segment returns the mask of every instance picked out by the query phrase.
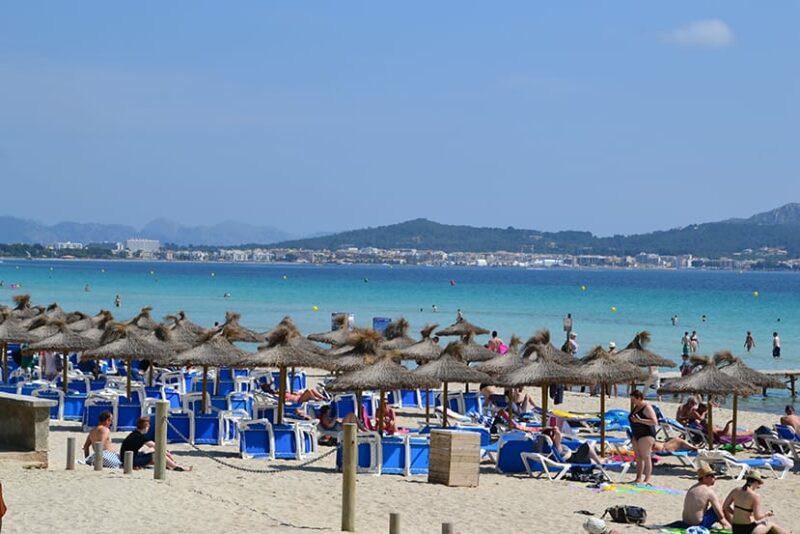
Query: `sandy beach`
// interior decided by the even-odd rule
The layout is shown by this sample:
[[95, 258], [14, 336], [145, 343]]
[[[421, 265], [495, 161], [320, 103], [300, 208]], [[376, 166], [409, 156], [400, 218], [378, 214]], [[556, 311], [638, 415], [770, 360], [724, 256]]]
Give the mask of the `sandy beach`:
[[[149, 532], [194, 533], [203, 530], [215, 532], [259, 529], [264, 532], [340, 532], [341, 475], [335, 472], [333, 454], [306, 467], [267, 474], [246, 473], [221, 465], [187, 445], [169, 446], [183, 463], [195, 466], [192, 473], [168, 472], [167, 481], [153, 481], [153, 469], [141, 470], [127, 476], [120, 470], [93, 471], [92, 467], [80, 465], [72, 472], [64, 470], [67, 437], [76, 437], [79, 446], [85, 438], [77, 423], [53, 423], [50, 436], [50, 464], [48, 469], [26, 469], [19, 462], [1, 462], [0, 473], [9, 510], [3, 525], [4, 534], [47, 534], [55, 527], [74, 534], [107, 531], [123, 534]], [[649, 524], [664, 524], [679, 518], [683, 494], [624, 493], [590, 490], [586, 484], [499, 474], [488, 460], [482, 464], [479, 488], [451, 488], [427, 483], [425, 476], [359, 475], [357, 485], [357, 532], [387, 533], [389, 512], [401, 512], [404, 533], [440, 533], [442, 522], [453, 522], [458, 533], [507, 532], [580, 532], [584, 516], [574, 513], [584, 509], [600, 515], [607, 507], [620, 504], [638, 505], [648, 510]], [[793, 528], [800, 524], [800, 514], [796, 507], [800, 493], [800, 476], [790, 473], [784, 481], [767, 478], [762, 493], [766, 507], [775, 511], [777, 522]], [[656, 468], [655, 486], [684, 491], [694, 483], [692, 471], [671, 459]], [[292, 465], [300, 462], [239, 459], [234, 445], [225, 447], [201, 446], [202, 450], [233, 465], [254, 468]], [[576, 393], [568, 395], [564, 406], [575, 411], [597, 411], [598, 399]], [[754, 412], [740, 413], [740, 425], [750, 428], [777, 423], [776, 416]], [[726, 476], [718, 481], [716, 487], [722, 498], [739, 483]], [[402, 410], [403, 424], [411, 426], [421, 420], [420, 413]], [[627, 399], [610, 399], [609, 408], [627, 408]], [[723, 408], [716, 413], [716, 421], [726, 421], [731, 413]], [[615, 527], [622, 532], [638, 532], [638, 527], [622, 525]], [[117, 447], [126, 434], [118, 431], [113, 437]], [[661, 402], [667, 413], [674, 412], [675, 404]]]

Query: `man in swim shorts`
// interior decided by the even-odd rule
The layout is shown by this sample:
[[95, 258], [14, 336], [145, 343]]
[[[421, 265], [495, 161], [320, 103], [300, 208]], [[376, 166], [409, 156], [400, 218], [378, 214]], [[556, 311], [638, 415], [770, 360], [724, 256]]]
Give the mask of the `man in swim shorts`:
[[687, 527], [694, 526], [701, 526], [707, 528], [711, 528], [718, 523], [724, 528], [731, 528], [724, 516], [720, 500], [712, 488], [716, 480], [716, 473], [709, 467], [705, 465], [697, 470], [697, 483], [690, 488], [685, 497], [682, 516], [682, 521]]

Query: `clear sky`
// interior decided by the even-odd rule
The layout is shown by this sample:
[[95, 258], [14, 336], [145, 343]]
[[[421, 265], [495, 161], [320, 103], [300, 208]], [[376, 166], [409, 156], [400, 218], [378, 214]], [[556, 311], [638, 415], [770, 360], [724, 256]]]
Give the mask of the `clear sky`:
[[542, 229], [586, 229], [602, 235], [640, 232], [757, 213], [800, 198], [800, 59], [800, 4], [793, 2], [569, 2], [408, 2], [233, 2], [163, 1], [124, 3], [86, 2], [5, 2], [0, 9], [0, 214], [22, 216], [50, 223], [65, 220], [141, 225], [162, 215], [187, 224], [209, 224], [227, 220], [273, 225], [294, 233], [341, 230], [424, 217], [446, 223]]

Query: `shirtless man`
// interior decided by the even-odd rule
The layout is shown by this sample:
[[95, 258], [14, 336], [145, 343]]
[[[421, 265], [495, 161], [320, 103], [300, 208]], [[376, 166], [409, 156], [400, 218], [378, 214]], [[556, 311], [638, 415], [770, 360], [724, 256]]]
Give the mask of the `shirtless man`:
[[800, 416], [796, 415], [794, 408], [790, 404], [785, 407], [785, 415], [780, 418], [780, 424], [783, 425], [788, 426], [794, 429], [795, 433], [800, 434]]
[[[83, 445], [84, 458], [88, 461], [94, 456], [93, 447], [94, 442], [101, 442], [104, 459], [104, 466], [110, 466], [106, 460], [111, 461], [110, 456], [115, 456], [116, 462], [112, 462], [118, 465], [119, 459], [112, 447], [111, 435], [110, 430], [113, 422], [112, 413], [108, 411], [104, 411], [99, 414], [98, 421], [98, 425], [90, 431]], [[106, 455], [107, 450], [111, 455]]]
[[688, 526], [700, 526], [711, 529], [717, 522], [724, 528], [731, 528], [724, 515], [720, 500], [712, 488], [716, 480], [716, 475], [710, 467], [704, 465], [697, 470], [697, 478], [698, 482], [689, 489], [685, 497], [682, 516], [682, 521]]

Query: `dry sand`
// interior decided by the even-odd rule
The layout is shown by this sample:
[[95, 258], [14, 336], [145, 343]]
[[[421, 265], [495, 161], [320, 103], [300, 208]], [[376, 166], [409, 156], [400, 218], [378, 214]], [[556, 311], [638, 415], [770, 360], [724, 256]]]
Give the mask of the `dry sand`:
[[[9, 510], [3, 522], [3, 534], [49, 534], [55, 530], [74, 534], [108, 532], [116, 534], [234, 532], [340, 532], [341, 475], [335, 472], [333, 455], [302, 469], [266, 474], [251, 474], [222, 466], [187, 445], [169, 445], [182, 462], [195, 466], [192, 473], [168, 472], [166, 481], [154, 481], [152, 469], [136, 471], [127, 477], [119, 470], [93, 471], [92, 467], [79, 465], [72, 472], [64, 470], [66, 438], [73, 435], [81, 445], [85, 436], [77, 424], [57, 423], [51, 426], [49, 469], [24, 469], [20, 462], [0, 462], [0, 476]], [[552, 532], [581, 533], [584, 517], [573, 512], [586, 509], [600, 515], [607, 506], [622, 504], [643, 506], [648, 512], [650, 524], [663, 524], [680, 518], [682, 495], [600, 493], [587, 489], [585, 484], [498, 474], [491, 463], [482, 463], [479, 488], [452, 488], [428, 484], [425, 477], [359, 475], [357, 486], [357, 531], [364, 533], [387, 533], [389, 512], [401, 512], [403, 533], [440, 533], [442, 522], [453, 522], [458, 533]], [[768, 478], [761, 492], [767, 509], [774, 509], [778, 523], [800, 530], [800, 476], [790, 473], [784, 481]], [[655, 485], [684, 490], [693, 484], [692, 472], [671, 460], [656, 468]], [[218, 447], [202, 446], [203, 450], [237, 466], [265, 468], [275, 465], [286, 466], [297, 462], [239, 459], [236, 446]], [[574, 411], [598, 411], [598, 399], [570, 393], [564, 406]], [[750, 412], [741, 414], [741, 425], [750, 428], [777, 422], [776, 416]], [[715, 486], [722, 498], [740, 482], [722, 477]], [[418, 413], [403, 411], [407, 426], [421, 419]], [[627, 399], [611, 399], [608, 408], [627, 408]], [[723, 409], [714, 412], [716, 421], [725, 422], [731, 413]], [[638, 527], [622, 525], [615, 527], [622, 532], [639, 532]], [[674, 405], [662, 402], [665, 413], [674, 413]], [[117, 432], [113, 437], [118, 446], [125, 434]]]

